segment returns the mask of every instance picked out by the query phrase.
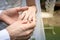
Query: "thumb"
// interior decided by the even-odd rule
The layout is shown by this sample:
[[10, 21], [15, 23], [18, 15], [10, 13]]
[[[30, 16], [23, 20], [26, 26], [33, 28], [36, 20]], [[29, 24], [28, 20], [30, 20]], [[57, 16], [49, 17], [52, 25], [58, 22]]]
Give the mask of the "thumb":
[[20, 7], [12, 8], [18, 12], [27, 10], [28, 9], [27, 5], [26, 7]]
[[4, 17], [1, 17], [3, 21], [10, 25], [11, 24], [16, 21], [12, 19], [8, 16], [4, 15], [2, 16]]
[[15, 14], [21, 11], [24, 11], [28, 9], [28, 7], [14, 7], [16, 8], [11, 8], [3, 11], [2, 13], [6, 14], [7, 15]]

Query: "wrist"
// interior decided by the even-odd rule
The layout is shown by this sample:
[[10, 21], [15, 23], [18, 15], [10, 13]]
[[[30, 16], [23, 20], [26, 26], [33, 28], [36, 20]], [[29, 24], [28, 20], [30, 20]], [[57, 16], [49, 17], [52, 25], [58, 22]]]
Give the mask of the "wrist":
[[33, 12], [34, 12], [38, 11], [36, 10], [36, 6], [31, 6], [30, 5], [29, 10], [33, 10]]
[[15, 38], [14, 37], [13, 34], [12, 34], [10, 29], [8, 28], [5, 29], [8, 31], [8, 32], [11, 40]]
[[30, 6], [29, 8], [33, 10], [36, 10], [36, 6]]
[[12, 40], [16, 38], [17, 37], [16, 34], [17, 36], [16, 31], [18, 29], [14, 28], [18, 25], [16, 24], [21, 24], [19, 23], [21, 22], [17, 21], [16, 22], [7, 27], [6, 29], [8, 32], [10, 36], [10, 39]]

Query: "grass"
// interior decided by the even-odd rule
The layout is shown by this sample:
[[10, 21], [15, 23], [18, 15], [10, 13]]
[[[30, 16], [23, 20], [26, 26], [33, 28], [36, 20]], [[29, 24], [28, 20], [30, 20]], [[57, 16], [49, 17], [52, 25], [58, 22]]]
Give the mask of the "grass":
[[56, 34], [55, 35], [51, 32], [53, 31], [48, 29], [46, 31], [45, 29], [46, 40], [60, 40], [60, 27], [56, 27], [58, 26], [54, 27], [54, 30]]

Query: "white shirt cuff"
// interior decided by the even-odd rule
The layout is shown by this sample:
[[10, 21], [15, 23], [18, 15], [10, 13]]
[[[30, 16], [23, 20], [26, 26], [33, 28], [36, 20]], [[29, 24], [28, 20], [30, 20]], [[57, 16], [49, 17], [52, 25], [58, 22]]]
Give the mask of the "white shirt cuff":
[[8, 32], [5, 28], [4, 30], [1, 30], [0, 33], [0, 40], [10, 40], [10, 37]]
[[1, 15], [3, 10], [0, 10], [0, 15]]

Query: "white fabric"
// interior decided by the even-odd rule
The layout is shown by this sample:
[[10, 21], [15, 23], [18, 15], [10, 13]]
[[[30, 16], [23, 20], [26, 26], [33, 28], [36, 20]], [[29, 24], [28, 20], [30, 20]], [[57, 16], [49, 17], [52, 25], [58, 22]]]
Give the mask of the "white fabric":
[[1, 15], [3, 10], [0, 10], [0, 15]]
[[10, 40], [10, 37], [8, 31], [5, 29], [4, 29], [0, 31], [0, 40]]

